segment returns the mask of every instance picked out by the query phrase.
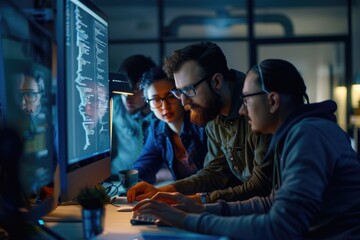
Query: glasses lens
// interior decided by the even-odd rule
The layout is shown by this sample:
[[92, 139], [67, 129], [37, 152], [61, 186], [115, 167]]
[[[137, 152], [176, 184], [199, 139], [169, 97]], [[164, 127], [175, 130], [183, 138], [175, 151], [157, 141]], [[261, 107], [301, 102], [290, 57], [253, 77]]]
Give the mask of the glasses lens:
[[176, 103], [178, 100], [178, 98], [172, 94], [169, 94], [165, 99], [167, 102], [173, 104], [171, 103]]
[[182, 93], [188, 97], [194, 97], [196, 94], [195, 88], [192, 86], [188, 86], [190, 87], [184, 87], [186, 88], [182, 89]]
[[37, 93], [29, 92], [23, 92], [19, 94], [22, 95], [20, 96], [24, 98], [26, 102], [30, 103], [34, 103], [37, 99], [37, 95], [38, 95]]
[[177, 99], [181, 99], [181, 94], [182, 94], [180, 90], [178, 89], [174, 89], [170, 91]]
[[161, 106], [161, 99], [159, 98], [152, 98], [154, 99], [150, 99], [149, 102], [150, 107], [155, 108], [157, 108]]
[[148, 101], [148, 102], [152, 108], [160, 108], [165, 100], [167, 104], [172, 104], [178, 102], [178, 98], [176, 98], [176, 96], [171, 93], [164, 98], [156, 97], [149, 100]]

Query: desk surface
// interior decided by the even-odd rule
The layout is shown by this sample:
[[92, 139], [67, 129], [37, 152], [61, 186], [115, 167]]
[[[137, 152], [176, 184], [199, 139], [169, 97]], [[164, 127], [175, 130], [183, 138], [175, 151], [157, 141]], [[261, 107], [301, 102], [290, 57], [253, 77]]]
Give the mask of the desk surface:
[[[117, 207], [113, 205], [110, 204], [106, 205], [104, 233], [98, 235], [96, 239], [168, 239], [169, 236], [173, 236], [177, 239], [200, 239], [198, 238], [208, 239], [212, 237], [193, 233], [173, 227], [158, 227], [154, 225], [137, 225], [135, 226], [131, 225], [130, 220], [133, 212], [117, 212]], [[82, 231], [81, 212], [81, 207], [78, 205], [70, 205], [68, 206], [60, 206], [45, 219], [45, 225], [50, 229], [65, 239], [83, 239]], [[214, 237], [212, 239], [219, 239]]]

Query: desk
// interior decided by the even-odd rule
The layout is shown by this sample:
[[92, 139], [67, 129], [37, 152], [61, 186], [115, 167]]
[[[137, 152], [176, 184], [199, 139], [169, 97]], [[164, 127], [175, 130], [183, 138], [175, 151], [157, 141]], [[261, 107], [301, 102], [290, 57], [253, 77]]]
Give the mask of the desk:
[[[171, 234], [174, 239], [220, 239], [217, 237], [192, 233], [181, 229], [170, 227], [158, 227], [154, 225], [137, 225], [135, 226], [131, 225], [130, 220], [133, 212], [117, 212], [117, 207], [110, 204], [106, 205], [104, 233], [98, 235], [96, 239], [152, 239], [168, 239]], [[45, 225], [50, 229], [65, 239], [83, 239], [82, 231], [81, 212], [81, 207], [78, 205], [70, 205], [68, 206], [60, 206], [45, 219]], [[156, 235], [154, 234], [161, 235], [154, 237], [148, 235]], [[56, 218], [58, 218], [59, 222], [55, 222]], [[145, 237], [140, 236], [145, 233]]]

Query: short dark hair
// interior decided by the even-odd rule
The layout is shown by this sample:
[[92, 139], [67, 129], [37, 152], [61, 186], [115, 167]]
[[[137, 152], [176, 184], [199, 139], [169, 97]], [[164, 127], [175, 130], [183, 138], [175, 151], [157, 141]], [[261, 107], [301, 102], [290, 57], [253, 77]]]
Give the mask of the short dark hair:
[[295, 104], [299, 105], [304, 104], [304, 99], [308, 102], [310, 101], [306, 92], [306, 86], [302, 77], [299, 72], [294, 65], [287, 61], [280, 59], [267, 59], [258, 64], [253, 66], [249, 71], [256, 73], [259, 77], [259, 85], [261, 80], [261, 74], [262, 76], [265, 90], [269, 91], [274, 91], [279, 93], [288, 95], [293, 97]]
[[142, 74], [147, 71], [151, 68], [156, 66], [156, 65], [153, 60], [149, 57], [145, 57], [144, 55], [136, 54], [138, 55], [134, 55], [130, 56], [124, 60], [118, 70], [118, 72], [121, 72], [127, 75], [128, 79], [130, 80], [133, 87], [135, 88], [135, 87], [141, 79]]
[[169, 78], [173, 78], [173, 74], [179, 70], [186, 61], [192, 60], [196, 61], [199, 65], [204, 71], [205, 75], [209, 75], [217, 73], [223, 74], [225, 79], [229, 79], [229, 71], [226, 58], [222, 51], [220, 47], [214, 43], [205, 41], [203, 42], [197, 43], [189, 45], [179, 50], [175, 50], [171, 56], [164, 59], [163, 68]]
[[162, 80], [168, 80], [168, 81], [173, 83], [173, 78], [168, 78], [162, 68], [158, 67], [153, 67], [148, 71], [143, 74], [141, 78], [140, 89], [143, 90], [145, 99], [146, 97], [146, 92], [150, 85], [157, 81]]

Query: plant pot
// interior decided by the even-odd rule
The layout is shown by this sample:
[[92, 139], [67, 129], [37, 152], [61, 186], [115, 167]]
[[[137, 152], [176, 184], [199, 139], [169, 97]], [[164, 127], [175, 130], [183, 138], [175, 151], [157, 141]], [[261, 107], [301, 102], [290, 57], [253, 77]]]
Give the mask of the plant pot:
[[83, 230], [83, 235], [84, 239], [91, 239], [95, 237], [97, 235], [103, 232], [104, 228], [104, 221], [105, 211], [104, 207], [99, 209], [82, 209]]

